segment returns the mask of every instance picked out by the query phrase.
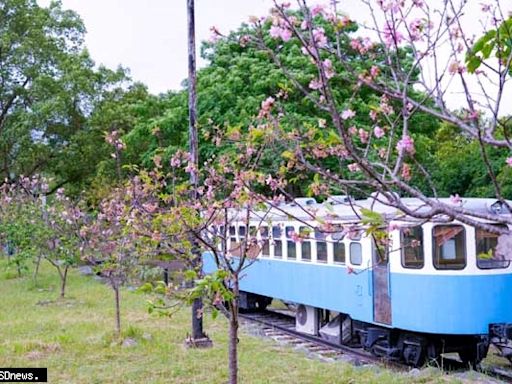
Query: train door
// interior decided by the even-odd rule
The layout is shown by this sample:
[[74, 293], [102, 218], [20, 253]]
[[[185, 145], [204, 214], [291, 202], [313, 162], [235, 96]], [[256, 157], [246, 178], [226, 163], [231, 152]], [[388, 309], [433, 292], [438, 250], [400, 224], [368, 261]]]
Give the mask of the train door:
[[391, 301], [389, 287], [389, 253], [387, 247], [378, 247], [374, 245], [373, 248], [373, 266], [372, 270], [373, 288], [373, 298], [374, 320], [376, 322], [384, 324], [391, 325], [392, 320], [391, 313]]

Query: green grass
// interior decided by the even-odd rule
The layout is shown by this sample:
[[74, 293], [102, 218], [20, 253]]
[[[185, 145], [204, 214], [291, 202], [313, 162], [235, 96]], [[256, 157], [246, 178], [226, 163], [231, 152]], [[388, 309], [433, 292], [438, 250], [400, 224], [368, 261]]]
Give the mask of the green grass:
[[[144, 295], [122, 290], [122, 319], [123, 335], [137, 340], [136, 346], [127, 347], [113, 341], [114, 309], [113, 292], [109, 287], [74, 272], [70, 275], [66, 300], [58, 300], [58, 280], [53, 270], [44, 265], [36, 287], [30, 278], [15, 279], [6, 271], [4, 260], [0, 259], [0, 367], [48, 367], [49, 383], [225, 383], [227, 379], [227, 323], [221, 316], [214, 321], [209, 317], [205, 318], [205, 328], [215, 344], [213, 348], [204, 350], [186, 349], [184, 343], [189, 327], [189, 309], [183, 310], [170, 319], [147, 314]], [[392, 372], [382, 368], [360, 368], [339, 362], [323, 362], [312, 359], [290, 347], [280, 346], [271, 340], [259, 338], [242, 333], [240, 337], [240, 383], [426, 383], [451, 382], [455, 380], [434, 370], [416, 377]]]

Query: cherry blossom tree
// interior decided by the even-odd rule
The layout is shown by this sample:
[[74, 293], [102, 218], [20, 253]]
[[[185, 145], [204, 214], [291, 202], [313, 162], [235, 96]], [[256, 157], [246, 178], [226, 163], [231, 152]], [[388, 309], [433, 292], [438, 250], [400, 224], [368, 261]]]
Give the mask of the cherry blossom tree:
[[[153, 243], [147, 250], [153, 249], [152, 255], [182, 262], [185, 279], [194, 281], [195, 285], [186, 287], [170, 284], [162, 289], [167, 299], [160, 298], [152, 302], [150, 309], [171, 315], [181, 302], [193, 303], [197, 298], [203, 298], [206, 309], [211, 310], [214, 316], [219, 312], [227, 317], [229, 325], [229, 383], [238, 382], [238, 346], [240, 281], [245, 271], [255, 260], [261, 249], [256, 233], [266, 218], [254, 221], [254, 213], [270, 203], [265, 195], [254, 192], [266, 184], [265, 175], [257, 171], [258, 160], [254, 160], [250, 142], [234, 143], [238, 154], [235, 160], [228, 154], [208, 159], [198, 171], [189, 153], [181, 151], [176, 152], [169, 162], [169, 166], [162, 165], [160, 156], [155, 157], [155, 169], [149, 172], [143, 172], [136, 178], [147, 192], [147, 199], [153, 196], [151, 209], [146, 209], [140, 221], [134, 220], [131, 225], [138, 235]], [[195, 250], [198, 245], [203, 252], [204, 259], [210, 267], [209, 274], [205, 275], [195, 260]], [[246, 236], [234, 240], [228, 229], [234, 225], [245, 228]], [[187, 179], [186, 173], [197, 172], [198, 177], [195, 186]], [[196, 188], [199, 199], [190, 200], [190, 188]], [[194, 314], [202, 318], [204, 314], [203, 309]], [[162, 292], [160, 283], [155, 291]]]
[[121, 287], [129, 280], [144, 259], [139, 252], [138, 246], [139, 236], [132, 225], [138, 217], [138, 207], [137, 203], [142, 193], [142, 188], [137, 178], [113, 190], [110, 196], [102, 201], [95, 218], [87, 225], [82, 227], [81, 235], [85, 240], [83, 252], [83, 258], [95, 266], [100, 275], [105, 278], [114, 292], [115, 312], [115, 333], [118, 339], [121, 335]]
[[69, 269], [78, 265], [81, 259], [84, 244], [85, 240], [82, 236], [82, 228], [87, 222], [87, 216], [84, 211], [80, 208], [80, 202], [73, 201], [64, 194], [64, 189], [60, 188], [56, 192], [51, 203], [43, 205], [43, 217], [46, 229], [43, 241], [41, 241], [41, 252], [45, 259], [57, 270], [60, 280], [60, 298], [64, 298], [65, 294]]
[[[491, 212], [479, 212], [465, 207], [464, 199], [441, 200], [431, 174], [430, 165], [418, 156], [418, 136], [415, 125], [417, 116], [453, 126], [457, 134], [477, 142], [482, 163], [493, 186], [493, 196], [509, 210], [495, 166], [489, 159], [489, 151], [496, 150], [504, 154], [511, 153], [510, 119], [502, 116], [505, 96], [510, 90], [510, 71], [512, 58], [509, 24], [505, 10], [499, 1], [482, 4], [464, 1], [448, 0], [433, 4], [419, 0], [362, 0], [361, 4], [367, 11], [370, 23], [362, 26], [346, 15], [337, 3], [310, 6], [305, 0], [298, 0], [296, 6], [276, 1], [269, 17], [251, 19], [252, 31], [243, 35], [222, 36], [218, 30], [213, 31], [218, 41], [229, 39], [238, 41], [242, 47], [256, 47], [271, 58], [277, 67], [285, 73], [291, 85], [262, 101], [260, 115], [266, 121], [258, 126], [260, 132], [273, 135], [275, 141], [287, 144], [288, 148], [282, 153], [284, 173], [268, 176], [286, 185], [285, 170], [296, 169], [315, 174], [315, 182], [311, 187], [311, 194], [324, 197], [334, 193], [364, 196], [377, 191], [376, 200], [394, 206], [407, 215], [421, 219], [442, 215], [475, 226], [485, 226], [481, 220], [512, 224], [510, 218]], [[291, 118], [286, 112], [287, 96], [292, 92], [300, 92], [322, 117], [315, 126], [296, 120], [293, 132], [281, 129]], [[401, 201], [398, 194], [417, 198], [424, 204], [420, 210], [412, 210]], [[287, 59], [287, 49], [300, 49], [307, 61], [299, 65]], [[479, 15], [481, 27], [480, 38], [469, 31], [475, 13]], [[350, 89], [350, 95], [340, 98], [339, 87]], [[413, 179], [421, 179], [426, 188], [419, 188]], [[509, 154], [503, 167], [512, 164]], [[449, 103], [455, 93], [458, 104]], [[498, 231], [497, 227], [487, 226], [490, 231]], [[255, 153], [259, 144], [255, 141]]]

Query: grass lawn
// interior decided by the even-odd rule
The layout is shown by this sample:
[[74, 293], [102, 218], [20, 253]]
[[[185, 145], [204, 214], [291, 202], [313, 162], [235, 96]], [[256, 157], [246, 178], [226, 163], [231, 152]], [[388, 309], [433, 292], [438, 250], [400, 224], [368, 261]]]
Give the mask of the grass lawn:
[[[108, 286], [74, 272], [70, 275], [66, 300], [58, 300], [58, 279], [54, 270], [44, 265], [36, 287], [30, 277], [18, 279], [5, 269], [5, 260], [0, 258], [0, 367], [47, 367], [49, 383], [225, 383], [227, 379], [227, 322], [220, 316], [214, 321], [209, 317], [205, 318], [205, 329], [214, 342], [214, 348], [203, 350], [187, 350], [183, 345], [189, 326], [189, 310], [183, 310], [170, 319], [147, 314], [144, 296], [127, 290], [122, 291], [122, 319], [123, 335], [137, 340], [137, 345], [126, 346], [113, 342], [114, 316], [113, 292]], [[461, 382], [435, 370], [416, 376], [395, 373], [381, 368], [360, 368], [339, 362], [331, 363], [308, 359], [303, 353], [281, 346], [270, 340], [257, 338], [243, 333], [240, 337], [240, 383], [434, 383]]]

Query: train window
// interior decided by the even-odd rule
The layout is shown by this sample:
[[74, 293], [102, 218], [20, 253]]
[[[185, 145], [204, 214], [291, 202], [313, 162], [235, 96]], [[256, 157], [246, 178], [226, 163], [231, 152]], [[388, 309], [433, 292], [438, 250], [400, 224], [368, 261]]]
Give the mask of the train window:
[[438, 225], [433, 228], [433, 239], [434, 265], [436, 269], [449, 269], [453, 270], [464, 269], [466, 265], [466, 257], [465, 234], [464, 227], [460, 225]]
[[351, 264], [356, 265], [361, 265], [362, 263], [362, 247], [360, 243], [353, 242], [351, 243], [350, 244], [350, 260]]
[[236, 235], [236, 230], [235, 226], [231, 226], [229, 227], [230, 243], [230, 248], [237, 242]]
[[281, 227], [279, 226], [273, 226], [272, 229], [272, 233], [274, 249], [274, 257], [278, 258], [282, 258], [283, 254], [283, 245], [281, 239]]
[[244, 226], [239, 226], [238, 231], [240, 239], [243, 239], [245, 237], [246, 233], [246, 227]]
[[295, 228], [292, 226], [286, 226], [285, 229], [285, 235], [287, 239], [287, 258], [290, 259], [296, 259], [297, 255], [296, 254], [296, 244], [294, 240], [293, 240], [295, 232]]
[[401, 241], [401, 260], [403, 268], [421, 269], [424, 265], [423, 235], [423, 231], [421, 226], [414, 226], [416, 227], [405, 228], [400, 231]]
[[301, 257], [302, 261], [311, 261], [311, 257], [312, 253], [311, 248], [311, 241], [309, 241], [311, 233], [311, 227], [301, 226], [299, 229], [299, 235], [302, 241], [302, 247]]
[[289, 240], [287, 242], [287, 258], [290, 259], [296, 259], [296, 245], [295, 241]]
[[345, 244], [340, 242], [335, 242], [333, 245], [333, 258], [335, 263], [345, 263]]
[[306, 241], [302, 242], [302, 253], [301, 255], [302, 261], [311, 261], [311, 242], [309, 241]]
[[327, 263], [327, 243], [324, 241], [317, 241], [316, 245], [317, 249], [317, 261], [321, 263]]
[[261, 244], [262, 250], [262, 257], [268, 257], [270, 256], [270, 252], [269, 237], [268, 239], [269, 234], [268, 227], [260, 227], [261, 242], [263, 243]]
[[[507, 235], [499, 235], [482, 229], [476, 228], [476, 243], [477, 265], [479, 268], [484, 269], [507, 268], [510, 264], [510, 258], [512, 251], [506, 244]], [[500, 227], [507, 230], [507, 225], [496, 225], [496, 227]], [[505, 252], [501, 252], [503, 248]]]

